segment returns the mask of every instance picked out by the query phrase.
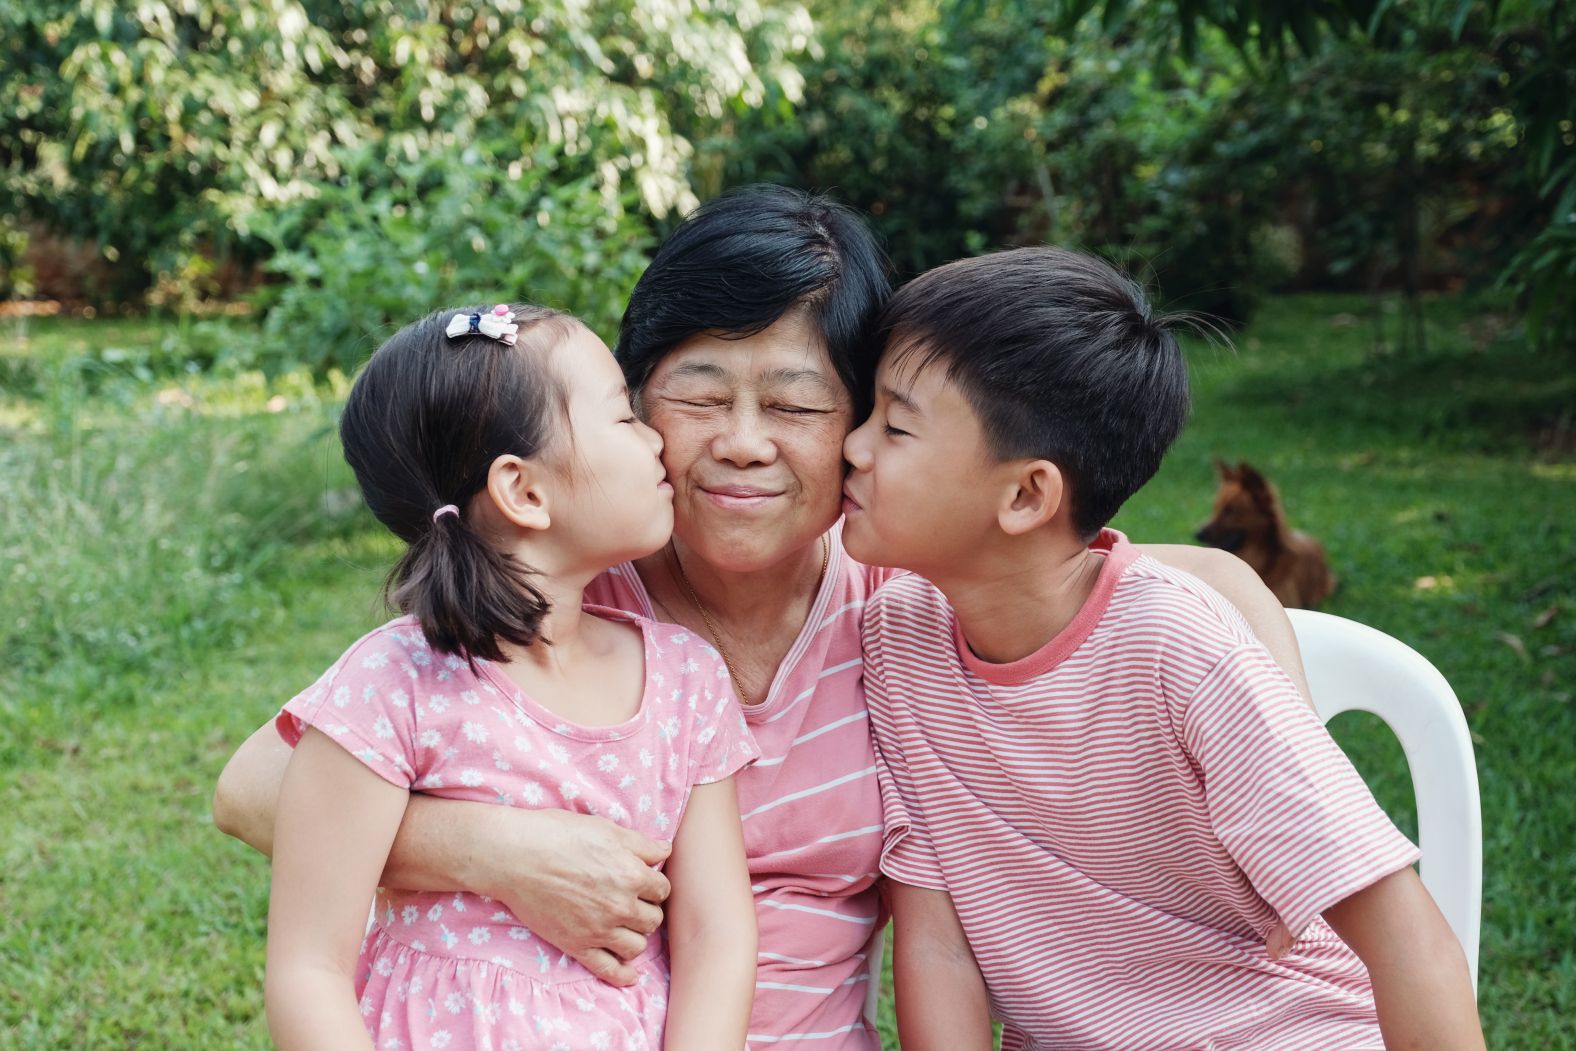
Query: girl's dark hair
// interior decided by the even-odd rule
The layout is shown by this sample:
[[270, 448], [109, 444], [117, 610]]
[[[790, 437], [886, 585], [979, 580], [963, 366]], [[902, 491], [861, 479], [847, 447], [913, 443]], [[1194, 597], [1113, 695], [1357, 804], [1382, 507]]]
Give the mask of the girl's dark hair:
[[638, 393], [657, 363], [681, 342], [704, 333], [742, 339], [765, 330], [793, 309], [802, 309], [826, 347], [833, 366], [853, 398], [858, 420], [868, 411], [879, 347], [871, 338], [875, 315], [891, 293], [888, 265], [871, 231], [855, 212], [824, 197], [770, 184], [738, 188], [699, 207], [664, 241], [634, 289], [622, 320], [615, 353], [631, 390]]
[[[339, 425], [344, 454], [375, 517], [409, 545], [385, 584], [385, 598], [402, 612], [415, 616], [432, 648], [473, 660], [503, 661], [500, 639], [526, 646], [537, 641], [550, 602], [532, 580], [534, 571], [509, 552], [499, 550], [469, 523], [467, 504], [486, 484], [491, 463], [501, 454], [535, 458], [551, 445], [565, 410], [565, 392], [546, 357], [579, 323], [567, 314], [529, 305], [515, 305], [518, 343], [514, 347], [482, 334], [449, 338], [444, 331], [454, 314], [488, 313], [488, 306], [439, 310], [399, 330], [374, 353], [352, 388]], [[434, 518], [434, 511], [451, 503], [461, 511]]]

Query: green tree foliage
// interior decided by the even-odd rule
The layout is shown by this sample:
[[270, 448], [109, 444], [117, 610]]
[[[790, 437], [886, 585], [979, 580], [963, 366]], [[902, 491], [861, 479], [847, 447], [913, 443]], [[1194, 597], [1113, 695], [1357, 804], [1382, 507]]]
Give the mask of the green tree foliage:
[[1518, 154], [1528, 133], [1518, 113], [1517, 87], [1527, 76], [1525, 51], [1481, 16], [1456, 27], [1440, 12], [1392, 12], [1390, 3], [1256, 4], [1037, 4], [1011, 0], [910, 0], [873, 11], [823, 3], [814, 8], [824, 49], [805, 64], [806, 94], [791, 123], [757, 113], [730, 156], [729, 181], [764, 178], [833, 190], [873, 214], [901, 270], [910, 273], [960, 255], [1027, 241], [1054, 240], [1092, 247], [1151, 274], [1172, 303], [1242, 321], [1265, 288], [1292, 279], [1304, 287], [1426, 287], [1463, 274], [1492, 281], [1526, 239], [1530, 222]]
[[[615, 224], [593, 223], [587, 233], [625, 239], [611, 248], [612, 266], [640, 229], [630, 212], [658, 217], [693, 206], [691, 139], [734, 110], [798, 95], [792, 58], [809, 43], [810, 23], [800, 7], [755, 0], [723, 0], [700, 8], [683, 0], [614, 0], [608, 3], [434, 0], [142, 0], [44, 0], [0, 8], [0, 211], [97, 243], [119, 268], [113, 297], [131, 296], [163, 272], [181, 274], [195, 254], [232, 251], [255, 257], [279, 249], [281, 230], [307, 231], [307, 218], [356, 205], [376, 210], [452, 177], [478, 194], [494, 193], [501, 180], [481, 171], [541, 174], [504, 204], [537, 203], [545, 181], [580, 192]], [[437, 209], [455, 207], [452, 190]], [[596, 266], [579, 250], [574, 262]]]
[[[1318, 0], [1304, 4], [1280, 4], [1258, 0], [1174, 0], [1169, 4], [1143, 8], [1146, 16], [1174, 24], [1190, 51], [1202, 25], [1213, 26], [1245, 52], [1251, 49], [1277, 63], [1287, 60], [1287, 39], [1294, 39], [1304, 54], [1314, 54], [1334, 40], [1337, 47], [1362, 33], [1373, 48], [1398, 56], [1408, 77], [1421, 45], [1424, 55], [1442, 36], [1457, 44], [1477, 39], [1494, 61], [1508, 94], [1526, 186], [1537, 205], [1524, 228], [1536, 232], [1500, 275], [1500, 284], [1516, 293], [1528, 310], [1529, 332], [1535, 341], [1576, 350], [1576, 299], [1569, 292], [1576, 275], [1576, 53], [1576, 9], [1564, 0], [1427, 0]], [[1071, 0], [1062, 7], [1064, 18], [1076, 19], [1096, 10], [1108, 26], [1137, 16], [1138, 6], [1127, 0]], [[1404, 156], [1406, 176], [1415, 174], [1410, 158]]]
[[[485, 292], [489, 252], [513, 288], [589, 314], [604, 329], [649, 234], [728, 185], [763, 179], [830, 191], [872, 214], [903, 274], [970, 252], [1050, 239], [1102, 250], [1153, 276], [1172, 302], [1233, 319], [1246, 318], [1262, 289], [1290, 279], [1305, 287], [1417, 287], [1495, 277], [1523, 297], [1535, 334], [1568, 342], [1576, 322], [1567, 289], [1576, 272], [1576, 14], [1559, 0], [1317, 0], [1300, 4], [1212, 0], [897, 0], [888, 4], [743, 0], [633, 0], [476, 3], [459, 0], [143, 0], [46, 0], [0, 8], [0, 286], [26, 293], [19, 246], [29, 225], [94, 242], [113, 263], [104, 297], [178, 303], [202, 292], [208, 260], [219, 254], [259, 261], [290, 288], [268, 289], [271, 341], [288, 331], [340, 347], [396, 319], [379, 303], [418, 305]], [[557, 217], [587, 216], [585, 237]]]

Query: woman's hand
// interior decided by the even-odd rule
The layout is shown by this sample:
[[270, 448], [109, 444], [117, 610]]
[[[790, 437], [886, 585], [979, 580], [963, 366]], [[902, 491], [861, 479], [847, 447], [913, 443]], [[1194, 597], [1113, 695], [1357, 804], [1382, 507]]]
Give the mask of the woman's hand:
[[[623, 986], [633, 984], [637, 976], [624, 962], [640, 954], [663, 919], [662, 905], [671, 890], [668, 879], [650, 866], [666, 859], [671, 847], [601, 818], [554, 810], [533, 811], [414, 797], [412, 804], [432, 803], [440, 813], [423, 816], [413, 804], [401, 836], [411, 829], [413, 816], [421, 823], [446, 821], [444, 811], [466, 824], [486, 822], [455, 847], [470, 856], [471, 874], [466, 877], [466, 888], [499, 900], [538, 936], [556, 945], [604, 981]], [[413, 874], [401, 872], [395, 886], [430, 886], [406, 882]]]

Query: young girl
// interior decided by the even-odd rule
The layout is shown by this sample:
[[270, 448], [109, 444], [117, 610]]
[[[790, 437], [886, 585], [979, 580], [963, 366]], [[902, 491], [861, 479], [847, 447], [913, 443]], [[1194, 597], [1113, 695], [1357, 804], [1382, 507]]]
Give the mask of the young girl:
[[[620, 370], [600, 340], [572, 318], [538, 307], [434, 313], [398, 332], [376, 352], [353, 388], [340, 425], [345, 454], [376, 517], [410, 546], [389, 578], [393, 600], [406, 615], [364, 636], [279, 715], [280, 732], [296, 746], [281, 792], [270, 904], [266, 997], [270, 1029], [280, 1049], [507, 1049], [742, 1048], [754, 990], [755, 919], [731, 775], [757, 756], [716, 652], [682, 629], [580, 604], [583, 588], [604, 569], [661, 548], [672, 529], [672, 493], [658, 458], [662, 439], [634, 417]], [[658, 938], [634, 963], [641, 980], [628, 990], [605, 985], [485, 896], [378, 890], [372, 927], [366, 912], [411, 791], [520, 807], [553, 807], [599, 815], [671, 844], [666, 930], [672, 970]]]

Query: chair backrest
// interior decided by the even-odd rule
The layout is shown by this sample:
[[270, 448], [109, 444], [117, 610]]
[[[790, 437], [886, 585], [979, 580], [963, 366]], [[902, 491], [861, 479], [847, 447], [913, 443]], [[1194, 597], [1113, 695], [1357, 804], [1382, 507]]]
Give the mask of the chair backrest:
[[1447, 681], [1424, 657], [1400, 641], [1360, 623], [1324, 613], [1295, 609], [1288, 611], [1306, 669], [1315, 707], [1325, 722], [1340, 712], [1357, 709], [1379, 716], [1397, 736], [1409, 765], [1417, 807], [1419, 844], [1422, 851], [1421, 878], [1462, 945], [1475, 989], [1481, 913], [1482, 862], [1479, 790], [1471, 738], [1457, 698]]

